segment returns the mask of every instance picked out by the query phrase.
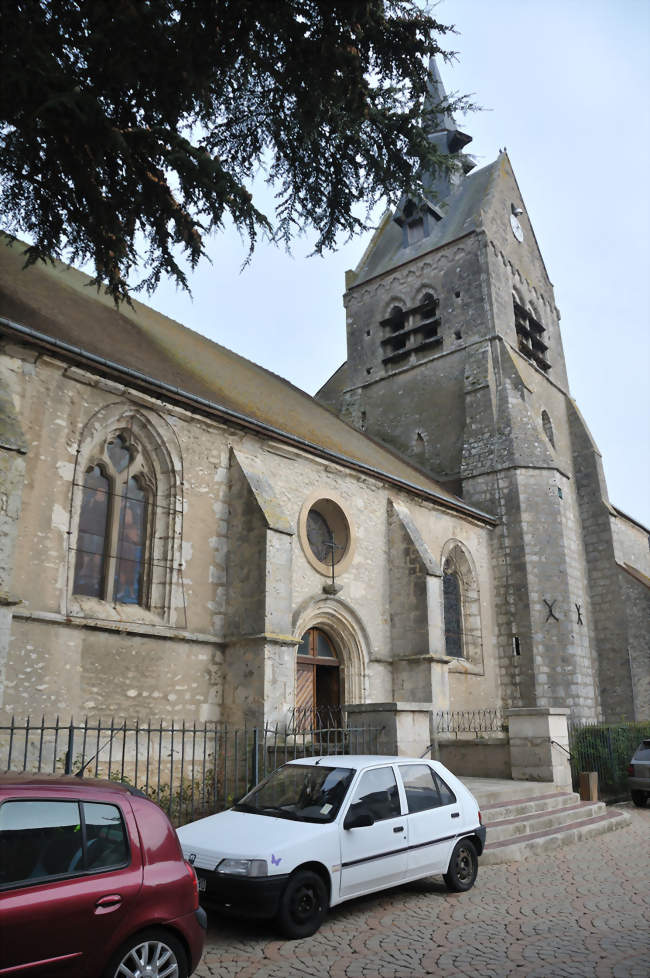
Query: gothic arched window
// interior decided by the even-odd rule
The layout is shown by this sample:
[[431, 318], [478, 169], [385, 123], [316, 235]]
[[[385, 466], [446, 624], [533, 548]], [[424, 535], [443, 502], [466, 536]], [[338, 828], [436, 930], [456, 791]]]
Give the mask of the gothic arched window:
[[77, 538], [73, 593], [99, 598], [112, 602], [148, 606], [151, 537], [156, 489], [153, 467], [136, 439], [127, 431], [120, 431], [105, 441], [86, 468], [83, 484]]
[[442, 583], [443, 597], [444, 631], [445, 654], [451, 658], [464, 661], [463, 669], [480, 675], [483, 669], [482, 636], [479, 589], [477, 574], [471, 554], [459, 540], [450, 540], [443, 549], [442, 560], [443, 579]]

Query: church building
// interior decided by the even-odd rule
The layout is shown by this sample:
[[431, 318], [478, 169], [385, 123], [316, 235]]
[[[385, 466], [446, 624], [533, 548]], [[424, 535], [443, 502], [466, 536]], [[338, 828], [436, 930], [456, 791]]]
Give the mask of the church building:
[[[555, 296], [507, 153], [478, 170], [463, 150], [470, 140], [447, 114], [438, 116], [428, 137], [443, 151], [458, 154], [457, 174], [430, 180], [421, 199], [403, 198], [383, 220], [346, 284], [347, 360], [315, 397], [138, 302], [120, 308], [88, 286], [88, 276], [60, 263], [24, 268], [20, 244], [0, 247], [0, 718], [59, 714], [275, 725], [326, 710], [400, 716], [428, 734], [431, 715], [448, 711], [518, 708], [568, 709], [575, 720], [632, 720], [650, 717], [650, 553], [647, 530], [609, 502], [600, 454], [569, 391]], [[445, 96], [434, 64], [430, 96], [437, 105]]]

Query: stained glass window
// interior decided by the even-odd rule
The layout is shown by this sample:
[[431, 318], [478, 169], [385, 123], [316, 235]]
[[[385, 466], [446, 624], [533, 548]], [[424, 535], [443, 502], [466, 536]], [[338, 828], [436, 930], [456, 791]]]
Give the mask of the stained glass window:
[[125, 496], [122, 501], [119, 524], [114, 589], [115, 600], [122, 603], [140, 604], [142, 597], [144, 558], [144, 550], [146, 538], [146, 515], [147, 501], [145, 492], [140, 488], [136, 478], [130, 478], [127, 484]]
[[443, 589], [446, 656], [463, 657], [462, 617], [460, 581], [456, 572], [444, 572], [443, 577]]
[[107, 445], [107, 455], [118, 473], [124, 472], [131, 459], [131, 452], [126, 439], [125, 435], [119, 435], [118, 437], [109, 441]]
[[152, 500], [150, 468], [138, 446], [127, 432], [120, 432], [106, 441], [95, 463], [87, 469], [82, 492], [73, 590], [75, 594], [85, 595], [123, 604], [145, 605], [148, 537], [150, 530], [149, 508]]
[[110, 484], [99, 466], [95, 465], [87, 470], [84, 482], [80, 516], [74, 586], [75, 593], [99, 598], [103, 592]]

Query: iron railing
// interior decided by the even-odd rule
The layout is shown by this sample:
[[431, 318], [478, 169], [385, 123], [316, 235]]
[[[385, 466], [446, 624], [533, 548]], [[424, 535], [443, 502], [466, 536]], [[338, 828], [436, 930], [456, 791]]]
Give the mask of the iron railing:
[[499, 708], [493, 709], [468, 710], [460, 711], [437, 711], [433, 713], [434, 728], [439, 737], [456, 737], [463, 734], [473, 734], [477, 736], [484, 734], [500, 734], [507, 731], [507, 721]]
[[286, 727], [287, 734], [302, 734], [303, 730], [331, 731], [345, 729], [346, 723], [341, 706], [321, 707], [307, 707], [296, 707], [290, 710]]
[[103, 719], [62, 722], [58, 717], [53, 721], [26, 719], [22, 724], [13, 719], [0, 727], [0, 770], [79, 774], [125, 782], [137, 787], [160, 805], [177, 825], [228, 807], [281, 764], [300, 757], [355, 753], [366, 754], [379, 753], [379, 729], [371, 727], [323, 727], [290, 731], [287, 725], [236, 728], [216, 722], [197, 723]]

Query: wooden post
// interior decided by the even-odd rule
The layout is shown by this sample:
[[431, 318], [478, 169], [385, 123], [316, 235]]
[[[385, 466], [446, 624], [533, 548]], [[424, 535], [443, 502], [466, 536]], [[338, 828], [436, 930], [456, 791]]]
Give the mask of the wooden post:
[[580, 799], [583, 801], [598, 801], [598, 774], [595, 770], [590, 772], [580, 772], [579, 777], [579, 787]]

